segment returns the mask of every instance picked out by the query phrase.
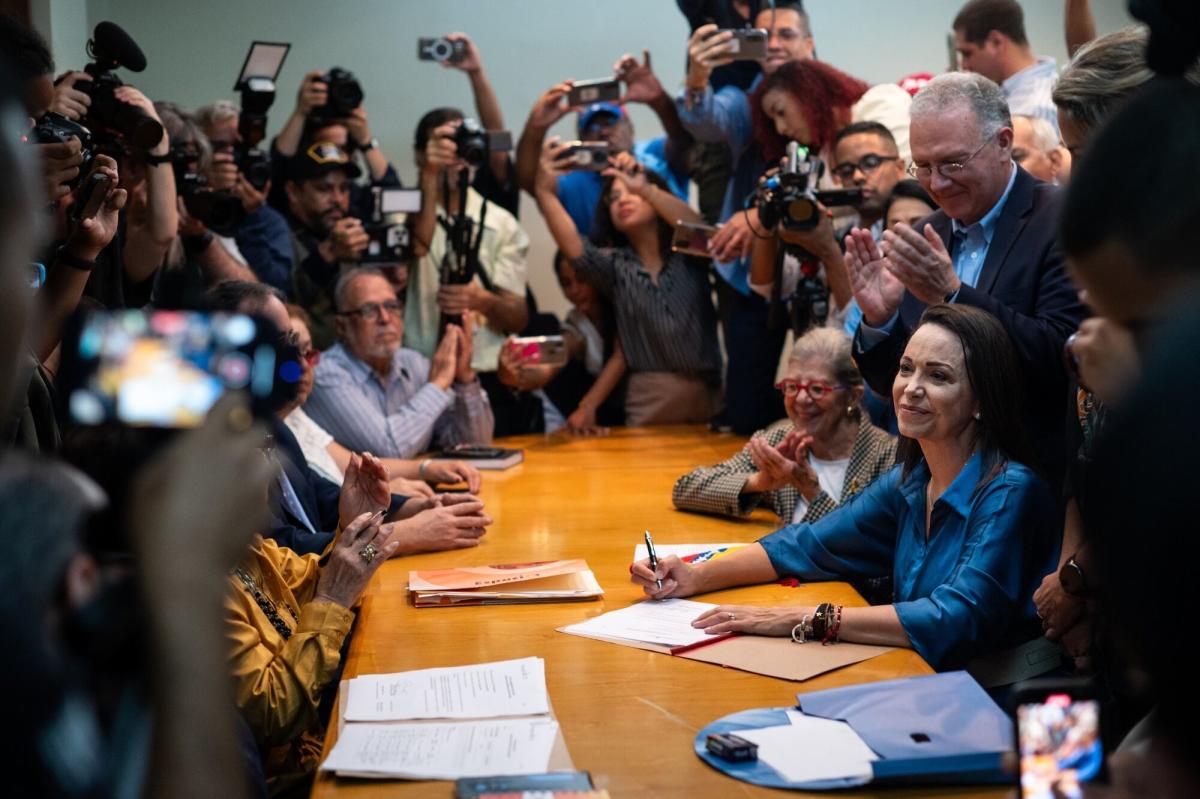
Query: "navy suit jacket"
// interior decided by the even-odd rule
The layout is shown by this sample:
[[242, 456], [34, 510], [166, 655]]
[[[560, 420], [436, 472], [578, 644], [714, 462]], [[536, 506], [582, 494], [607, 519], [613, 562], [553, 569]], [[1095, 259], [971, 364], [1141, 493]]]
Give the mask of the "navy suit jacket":
[[272, 415], [270, 427], [275, 440], [275, 452], [311, 524], [316, 527], [317, 532], [310, 531], [301, 521], [285, 507], [277, 481], [272, 480], [269, 492], [270, 528], [268, 535], [281, 546], [289, 548], [300, 554], [322, 553], [332, 539], [339, 521], [338, 504], [341, 487], [319, 476], [310, 469], [299, 444], [289, 428], [280, 420]]
[[[997, 317], [1009, 334], [1017, 354], [1025, 396], [1027, 432], [1039, 461], [1034, 465], [1056, 486], [1063, 482], [1065, 419], [1061, 402], [1068, 383], [1062, 351], [1066, 339], [1089, 314], [1065, 270], [1064, 258], [1056, 239], [1062, 194], [1060, 188], [1037, 180], [1019, 167], [1011, 193], [998, 220], [976, 287], [963, 284], [954, 302], [985, 309]], [[854, 357], [870, 387], [888, 398], [902, 352], [926, 305], [906, 291], [896, 323], [887, 338], [866, 352], [861, 349], [861, 326]], [[917, 224], [918, 230], [930, 223], [950, 251], [953, 222], [941, 209]]]

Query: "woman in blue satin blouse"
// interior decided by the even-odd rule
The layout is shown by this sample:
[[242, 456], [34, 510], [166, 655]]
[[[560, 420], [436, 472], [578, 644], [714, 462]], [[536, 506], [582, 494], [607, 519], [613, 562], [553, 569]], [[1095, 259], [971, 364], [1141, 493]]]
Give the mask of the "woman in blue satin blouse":
[[1057, 563], [1060, 522], [1057, 501], [1049, 487], [1025, 464], [1030, 460], [1019, 414], [1021, 379], [1010, 340], [1001, 324], [988, 313], [965, 305], [937, 305], [927, 309], [903, 353], [892, 389], [901, 438], [897, 466], [854, 499], [813, 524], [792, 524], [733, 554], [695, 567], [669, 556], [654, 571], [645, 560], [631, 565], [632, 578], [653, 598], [688, 596], [738, 585], [768, 582], [790, 575], [803, 581], [864, 579], [891, 573], [895, 594], [891, 605], [843, 609], [835, 605], [771, 608], [720, 605], [692, 622], [712, 634], [734, 632], [791, 637], [795, 640], [843, 641], [912, 648], [938, 670], [962, 667], [975, 658], [1029, 641], [1041, 634], [1031, 597], [1041, 577]]

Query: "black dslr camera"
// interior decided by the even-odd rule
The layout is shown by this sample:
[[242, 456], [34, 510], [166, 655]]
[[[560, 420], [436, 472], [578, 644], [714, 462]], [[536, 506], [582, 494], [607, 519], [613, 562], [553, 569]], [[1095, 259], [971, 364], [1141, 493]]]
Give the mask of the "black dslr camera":
[[213, 232], [223, 236], [232, 236], [245, 219], [245, 210], [241, 200], [226, 190], [215, 190], [209, 187], [207, 179], [196, 169], [197, 157], [196, 153], [173, 146], [171, 150], [172, 163], [178, 194], [182, 199], [188, 214], [200, 221]]
[[406, 214], [417, 213], [421, 210], [422, 194], [420, 190], [372, 187], [373, 200], [371, 216], [364, 228], [369, 238], [368, 246], [360, 258], [362, 264], [407, 263], [413, 260], [413, 250], [410, 231], [405, 224], [394, 222], [393, 214]]
[[72, 190], [76, 189], [86, 175], [90, 172], [93, 159], [95, 155], [91, 133], [87, 128], [55, 112], [46, 112], [32, 130], [29, 138], [31, 142], [42, 144], [65, 143], [72, 138], [79, 138], [81, 145], [81, 153], [83, 160], [79, 168], [78, 176], [65, 184]]
[[486, 131], [473, 119], [464, 119], [455, 132], [453, 139], [456, 145], [458, 155], [473, 167], [479, 167], [492, 152], [512, 151], [512, 139], [510, 131]]
[[241, 109], [238, 121], [239, 140], [234, 150], [235, 162], [240, 172], [256, 190], [263, 191], [272, 176], [269, 155], [257, 146], [266, 138], [267, 113], [275, 98], [276, 88], [275, 80], [290, 49], [290, 44], [254, 41], [251, 45], [234, 90], [241, 93]]
[[91, 100], [84, 123], [94, 133], [98, 143], [122, 144], [146, 152], [160, 142], [163, 135], [163, 125], [142, 109], [117, 100], [112, 92], [124, 82], [112, 71], [120, 66], [137, 73], [145, 69], [146, 59], [141, 49], [123, 29], [113, 23], [105, 21], [96, 26], [86, 49], [93, 61], [83, 68], [92, 80], [78, 82], [75, 87], [88, 94]]
[[324, 106], [314, 109], [311, 115], [318, 121], [329, 121], [347, 117], [362, 104], [364, 97], [362, 87], [350, 71], [334, 66], [321, 79], [327, 86], [327, 100]]
[[788, 142], [786, 157], [780, 171], [763, 181], [756, 190], [755, 197], [762, 226], [770, 232], [781, 222], [788, 231], [804, 231], [814, 229], [820, 222], [819, 203], [828, 206], [858, 206], [862, 201], [861, 189], [819, 191], [815, 188], [824, 170], [824, 164], [819, 158], [795, 142]]

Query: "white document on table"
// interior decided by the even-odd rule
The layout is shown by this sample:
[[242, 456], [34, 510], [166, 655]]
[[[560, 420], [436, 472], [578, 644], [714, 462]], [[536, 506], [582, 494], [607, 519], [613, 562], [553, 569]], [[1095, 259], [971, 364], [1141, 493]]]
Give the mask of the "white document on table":
[[758, 760], [765, 763], [787, 780], [796, 783], [847, 778], [870, 778], [872, 774], [871, 762], [878, 759], [877, 755], [867, 746], [849, 724], [842, 721], [817, 718], [789, 711], [790, 724], [753, 730], [738, 730], [733, 733], [758, 745]]
[[550, 713], [543, 658], [531, 657], [520, 659], [455, 667], [434, 668], [387, 674], [364, 675], [350, 680], [348, 698], [344, 714], [346, 721], [396, 721], [414, 719], [477, 719]]
[[648, 600], [636, 603], [626, 608], [609, 612], [580, 623], [561, 628], [563, 632], [632, 640], [672, 647], [688, 645], [713, 638], [702, 630], [692, 627], [691, 623], [701, 614], [717, 606], [713, 604], [673, 598], [662, 600]]
[[[694, 544], [655, 544], [656, 555], [660, 560], [673, 555], [682, 559], [692, 555], [710, 552], [715, 553], [721, 550], [739, 549], [749, 545], [744, 543]], [[633, 558], [635, 562], [648, 559], [648, 550], [645, 544], [637, 544], [635, 548]]]
[[321, 766], [322, 770], [369, 776], [446, 780], [473, 777], [542, 773], [547, 771], [558, 727], [551, 718], [468, 722], [399, 724], [365, 723], [345, 725], [329, 755]]

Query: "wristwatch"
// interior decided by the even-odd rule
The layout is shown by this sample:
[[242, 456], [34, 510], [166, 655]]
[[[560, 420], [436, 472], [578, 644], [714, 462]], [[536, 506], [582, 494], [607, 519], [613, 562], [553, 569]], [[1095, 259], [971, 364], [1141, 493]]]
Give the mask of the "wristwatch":
[[360, 149], [364, 152], [374, 149], [379, 148], [379, 140], [373, 137], [367, 142], [360, 145]]
[[1076, 561], [1074, 555], [1059, 569], [1059, 580], [1064, 591], [1072, 596], [1083, 597], [1090, 595], [1090, 591], [1085, 573]]

